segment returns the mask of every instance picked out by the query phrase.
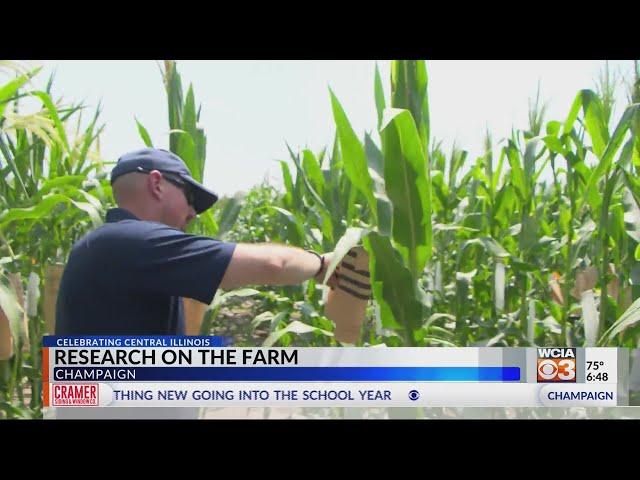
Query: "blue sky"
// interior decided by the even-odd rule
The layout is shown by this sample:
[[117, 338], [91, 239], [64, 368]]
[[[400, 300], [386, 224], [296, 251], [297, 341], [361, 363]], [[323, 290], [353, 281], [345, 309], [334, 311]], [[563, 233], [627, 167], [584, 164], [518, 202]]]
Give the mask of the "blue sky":
[[[374, 61], [177, 61], [184, 84], [193, 83], [197, 102], [202, 104], [201, 122], [208, 139], [205, 183], [223, 195], [245, 190], [267, 178], [280, 185], [278, 159], [288, 159], [285, 141], [295, 148], [309, 147], [316, 151], [333, 141], [334, 129], [328, 91], [329, 85], [341, 102], [358, 134], [376, 130], [376, 116], [373, 97]], [[546, 120], [564, 119], [575, 94], [582, 88], [593, 88], [604, 61], [427, 61], [432, 135], [443, 141], [447, 151], [455, 140], [457, 145], [469, 151], [471, 160], [480, 155], [484, 131], [488, 127], [496, 140], [508, 135], [512, 126], [522, 128], [527, 126], [528, 99], [535, 96], [540, 81], [542, 98], [548, 105]], [[37, 62], [45, 67], [38, 81], [43, 85], [51, 71], [55, 68], [54, 97], [62, 96], [67, 102], [83, 100], [93, 108], [102, 100], [103, 109], [102, 120], [107, 125], [101, 140], [102, 156], [113, 161], [124, 152], [143, 146], [136, 129], [134, 115], [146, 126], [155, 145], [166, 148], [168, 144], [168, 128], [166, 99], [158, 64], [154, 61], [53, 61]], [[629, 76], [633, 68], [632, 61], [609, 61], [613, 70]], [[378, 60], [388, 98], [389, 80], [389, 61]], [[626, 101], [626, 86], [618, 89], [618, 106], [613, 121], [619, 116]]]

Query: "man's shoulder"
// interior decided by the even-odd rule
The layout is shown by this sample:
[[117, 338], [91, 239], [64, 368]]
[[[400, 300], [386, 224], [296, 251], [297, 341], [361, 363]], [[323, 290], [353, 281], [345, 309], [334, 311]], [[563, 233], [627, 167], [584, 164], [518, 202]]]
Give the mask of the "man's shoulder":
[[129, 253], [139, 248], [143, 248], [151, 242], [159, 238], [173, 237], [185, 235], [185, 233], [157, 222], [130, 220], [119, 221], [121, 222], [106, 223], [84, 235], [73, 245], [71, 253], [75, 256], [81, 254], [93, 253], [99, 255], [107, 250], [110, 254]]
[[121, 239], [130, 241], [150, 239], [157, 236], [184, 236], [188, 234], [159, 222], [139, 220], [124, 220], [119, 222], [107, 223], [88, 233], [84, 238], [90, 241], [97, 241], [104, 240], [111, 241]]

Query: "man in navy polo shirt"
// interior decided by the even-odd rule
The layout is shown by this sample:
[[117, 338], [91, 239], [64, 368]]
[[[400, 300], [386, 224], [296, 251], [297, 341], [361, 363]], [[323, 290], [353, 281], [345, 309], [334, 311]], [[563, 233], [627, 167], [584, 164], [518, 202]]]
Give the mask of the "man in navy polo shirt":
[[110, 174], [114, 197], [119, 207], [108, 211], [105, 224], [81, 238], [72, 248], [61, 282], [56, 309], [56, 335], [184, 335], [184, 315], [181, 297], [193, 298], [206, 304], [211, 302], [218, 287], [227, 290], [247, 285], [294, 285], [312, 278], [322, 279], [333, 254], [321, 255], [294, 247], [272, 244], [236, 244], [184, 233], [188, 223], [198, 214], [211, 207], [218, 199], [217, 195], [194, 180], [182, 159], [170, 152], [158, 149], [142, 149], [122, 156]]

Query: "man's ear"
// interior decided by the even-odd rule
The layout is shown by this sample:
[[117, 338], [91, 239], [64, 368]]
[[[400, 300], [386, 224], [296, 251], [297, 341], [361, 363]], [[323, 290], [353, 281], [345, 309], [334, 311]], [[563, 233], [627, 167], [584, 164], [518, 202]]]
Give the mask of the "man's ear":
[[162, 174], [156, 170], [152, 170], [147, 176], [147, 186], [153, 198], [160, 199], [162, 195], [163, 191], [163, 186], [161, 181], [162, 179]]

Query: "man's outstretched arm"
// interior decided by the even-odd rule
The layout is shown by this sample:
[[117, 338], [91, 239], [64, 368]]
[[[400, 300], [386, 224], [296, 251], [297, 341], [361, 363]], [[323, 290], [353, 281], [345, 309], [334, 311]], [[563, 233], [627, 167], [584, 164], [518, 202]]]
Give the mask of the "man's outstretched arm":
[[327, 266], [331, 261], [333, 253], [324, 253], [324, 268], [318, 273], [321, 263], [317, 256], [300, 248], [275, 244], [237, 244], [222, 280], [220, 284], [220, 288], [227, 290], [249, 285], [296, 285], [315, 277], [317, 281], [323, 281]]

